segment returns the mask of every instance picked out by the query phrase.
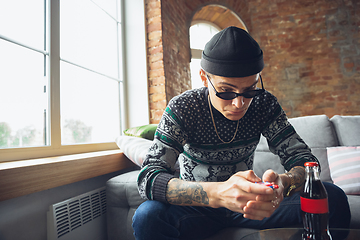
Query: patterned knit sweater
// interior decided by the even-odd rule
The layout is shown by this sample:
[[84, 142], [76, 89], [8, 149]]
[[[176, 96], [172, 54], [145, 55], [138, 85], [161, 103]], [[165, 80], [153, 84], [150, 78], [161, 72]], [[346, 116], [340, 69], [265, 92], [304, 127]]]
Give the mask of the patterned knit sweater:
[[[177, 160], [180, 168], [180, 178], [189, 181], [225, 181], [237, 172], [252, 169], [255, 149], [260, 139], [261, 134], [266, 137], [270, 151], [279, 156], [281, 163], [287, 171], [296, 166], [303, 166], [306, 161], [317, 161], [316, 157], [312, 155], [310, 149], [297, 134], [284, 113], [276, 98], [270, 93], [266, 91], [253, 99], [244, 117], [240, 119], [237, 133], [234, 140], [228, 144], [224, 144], [218, 137], [215, 131], [210, 113], [208, 99], [208, 89], [204, 87], [198, 89], [190, 90], [172, 99], [169, 103], [158, 126], [153, 143], [148, 152], [138, 177], [138, 186], [140, 194], [144, 199], [157, 200], [166, 202], [166, 187], [169, 180], [174, 177], [175, 167]], [[237, 122], [229, 120], [212, 107], [214, 119], [219, 136], [226, 142], [231, 140], [236, 130]]]

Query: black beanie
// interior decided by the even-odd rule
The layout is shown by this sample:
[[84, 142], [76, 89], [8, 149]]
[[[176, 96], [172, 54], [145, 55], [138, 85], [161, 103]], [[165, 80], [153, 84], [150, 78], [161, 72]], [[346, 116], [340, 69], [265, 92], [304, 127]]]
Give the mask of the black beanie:
[[207, 72], [218, 76], [229, 77], [245, 77], [259, 73], [264, 68], [263, 53], [258, 44], [245, 30], [232, 26], [231, 26], [214, 35], [210, 41], [205, 46], [205, 48], [202, 54], [201, 67]]

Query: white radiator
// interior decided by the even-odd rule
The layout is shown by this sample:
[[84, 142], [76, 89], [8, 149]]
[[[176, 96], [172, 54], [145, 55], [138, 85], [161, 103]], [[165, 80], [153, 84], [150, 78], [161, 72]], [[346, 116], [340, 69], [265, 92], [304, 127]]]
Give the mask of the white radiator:
[[92, 191], [72, 198], [55, 204], [51, 205], [47, 214], [47, 232], [48, 240], [107, 240], [106, 223], [106, 192], [105, 187], [103, 187]]

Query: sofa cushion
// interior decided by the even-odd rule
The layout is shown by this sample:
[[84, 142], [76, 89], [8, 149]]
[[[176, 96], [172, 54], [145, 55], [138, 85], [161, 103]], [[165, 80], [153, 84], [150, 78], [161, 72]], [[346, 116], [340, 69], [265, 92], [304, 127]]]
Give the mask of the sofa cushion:
[[282, 166], [278, 156], [269, 151], [256, 151], [254, 157], [253, 169], [256, 175], [262, 178], [263, 173], [267, 170], [270, 169], [280, 174], [285, 172], [283, 165]]
[[327, 153], [327, 149], [325, 148], [313, 148], [312, 151], [313, 154], [320, 162], [321, 169], [320, 178], [323, 181], [333, 183], [333, 181], [331, 177], [328, 159]]
[[120, 208], [128, 208], [133, 207], [135, 208], [145, 201], [145, 200], [140, 197], [137, 186], [137, 181], [139, 170], [133, 170], [122, 174], [112, 178], [108, 180], [106, 184], [107, 198], [107, 202], [108, 206]]
[[142, 138], [130, 136], [120, 136], [116, 138], [116, 143], [120, 149], [124, 152], [125, 156], [127, 157], [138, 166], [141, 166], [152, 143], [152, 141]]
[[325, 115], [315, 115], [313, 116], [307, 116], [294, 118], [290, 118], [289, 121], [293, 126], [298, 134], [306, 143], [311, 149], [320, 148], [324, 148], [328, 147], [337, 146], [338, 144], [336, 133], [329, 118]]
[[135, 239], [133, 235], [132, 222], [132, 217], [137, 207], [146, 200], [141, 198], [138, 192], [137, 185], [137, 178], [140, 170], [134, 170], [114, 177], [107, 181], [106, 186], [107, 218], [108, 240], [123, 239]]
[[332, 182], [330, 172], [326, 150], [327, 146], [328, 147], [338, 146], [338, 142], [335, 130], [334, 130], [331, 122], [326, 115], [316, 115], [312, 116], [307, 116], [289, 119], [290, 122], [294, 127], [296, 131], [299, 135], [311, 149], [313, 154], [316, 156], [320, 163], [321, 169], [321, 174], [320, 176], [322, 181]]
[[336, 115], [331, 118], [331, 119], [338, 137], [339, 143], [339, 145], [344, 146], [360, 146], [360, 116], [342, 116]]
[[328, 156], [330, 168], [331, 176], [335, 184], [342, 188], [346, 194], [351, 194], [360, 195], [360, 147], [333, 147], [327, 149]]

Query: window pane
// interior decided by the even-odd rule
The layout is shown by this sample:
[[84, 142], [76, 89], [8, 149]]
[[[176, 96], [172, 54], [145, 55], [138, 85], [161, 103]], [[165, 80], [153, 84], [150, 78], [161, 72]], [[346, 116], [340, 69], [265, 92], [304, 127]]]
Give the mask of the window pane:
[[120, 20], [120, 13], [118, 17], [117, 14], [118, 3], [117, 5], [118, 0], [93, 0], [93, 2], [94, 2], [98, 5], [105, 11], [113, 17], [113, 18], [118, 19], [119, 22]]
[[190, 27], [190, 47], [193, 49], [199, 49], [203, 50], [205, 46], [206, 43], [210, 40], [212, 36], [219, 32], [219, 30], [212, 26], [208, 24], [204, 23], [199, 23]]
[[60, 42], [60, 57], [77, 64], [116, 78], [118, 77], [118, 62], [117, 39], [117, 22], [92, 2], [87, 0], [62, 0], [60, 3], [60, 33], [61, 37]]
[[0, 148], [35, 146], [45, 145], [45, 117], [48, 107], [47, 93], [44, 93], [44, 88], [47, 84], [47, 80], [44, 76], [44, 55], [8, 42], [0, 39], [0, 64], [1, 68], [0, 75]]
[[38, 49], [44, 49], [44, 0], [18, 0], [14, 1], [10, 0], [2, 0], [0, 3], [0, 34], [10, 38], [14, 40]]
[[61, 78], [61, 128], [62, 144], [87, 143], [114, 142], [115, 138], [120, 134], [119, 105], [119, 91], [118, 82], [116, 81], [66, 63], [61, 63], [61, 70], [60, 74]]

